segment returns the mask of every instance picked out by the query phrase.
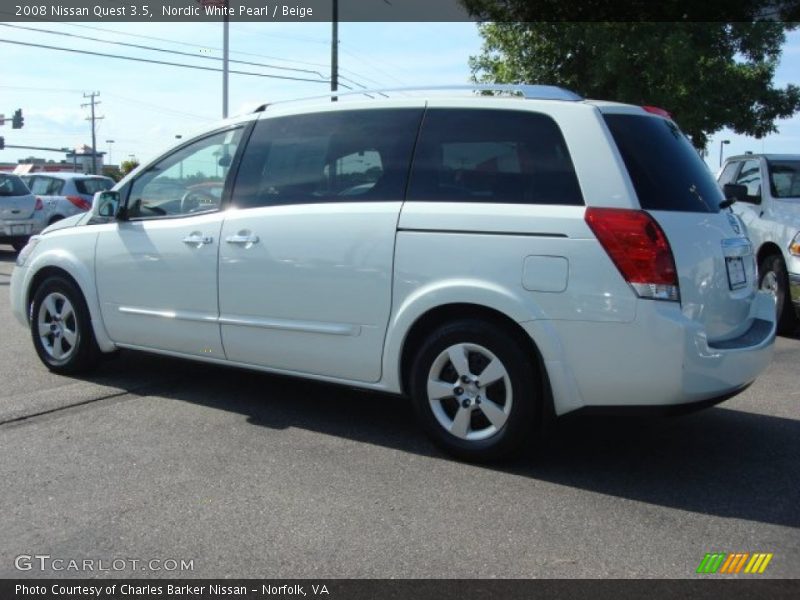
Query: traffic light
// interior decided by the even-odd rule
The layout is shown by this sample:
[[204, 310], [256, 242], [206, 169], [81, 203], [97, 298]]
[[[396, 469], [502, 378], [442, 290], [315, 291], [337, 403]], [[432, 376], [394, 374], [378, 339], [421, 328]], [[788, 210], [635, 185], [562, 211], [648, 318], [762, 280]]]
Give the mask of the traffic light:
[[0, 136], [0, 150], [3, 150], [5, 146], [5, 142], [4, 137]]
[[24, 119], [22, 113], [22, 109], [17, 109], [14, 113], [12, 119], [12, 129], [19, 129], [23, 127], [24, 123]]

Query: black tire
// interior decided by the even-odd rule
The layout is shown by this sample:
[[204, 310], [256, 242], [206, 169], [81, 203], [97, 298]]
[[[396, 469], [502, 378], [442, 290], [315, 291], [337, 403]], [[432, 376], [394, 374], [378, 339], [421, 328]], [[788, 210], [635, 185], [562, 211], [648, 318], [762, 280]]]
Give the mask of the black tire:
[[11, 244], [14, 250], [18, 253], [26, 246], [28, 242], [28, 237], [23, 239], [14, 239]]
[[[79, 288], [70, 280], [61, 276], [54, 276], [44, 280], [34, 293], [31, 314], [31, 333], [35, 349], [40, 359], [51, 371], [61, 374], [74, 374], [87, 371], [96, 366], [99, 361], [100, 353], [92, 330], [90, 316], [85, 300]], [[53, 329], [53, 334], [43, 337], [40, 333], [40, 316], [42, 321]], [[54, 318], [48, 306], [43, 309], [43, 304], [50, 301], [60, 315]], [[57, 343], [61, 356], [54, 349]]]
[[[464, 319], [449, 323], [435, 330], [421, 345], [411, 366], [410, 391], [415, 410], [422, 426], [436, 445], [457, 458], [473, 462], [487, 462], [519, 454], [536, 436], [541, 415], [541, 387], [536, 366], [530, 358], [530, 353], [512, 334], [499, 327], [477, 319]], [[478, 381], [492, 359], [484, 351], [488, 352], [501, 362], [510, 383], [511, 397], [506, 396], [506, 377], [484, 389], [469, 382], [470, 391], [458, 386], [461, 381], [453, 362], [445, 357], [449, 348], [461, 348], [465, 345], [468, 369]], [[511, 401], [505, 421], [498, 429], [483, 412], [487, 405], [486, 398], [492, 399], [492, 409], [496, 410], [499, 400], [506, 400], [500, 407], [505, 410], [505, 402]], [[468, 410], [466, 436], [488, 434], [484, 439], [471, 439], [451, 433], [441, 421], [451, 419], [452, 429], [456, 429], [457, 414], [463, 409]], [[429, 377], [436, 380], [437, 385], [454, 385], [453, 398], [443, 396], [438, 402], [429, 400], [428, 391]], [[464, 390], [460, 402], [455, 396], [455, 389]], [[444, 361], [448, 361], [439, 372], [439, 365]]]
[[798, 318], [790, 294], [788, 273], [782, 256], [775, 253], [764, 258], [759, 266], [759, 288], [772, 291], [776, 296], [777, 328], [779, 334], [791, 334], [795, 332], [798, 326]]

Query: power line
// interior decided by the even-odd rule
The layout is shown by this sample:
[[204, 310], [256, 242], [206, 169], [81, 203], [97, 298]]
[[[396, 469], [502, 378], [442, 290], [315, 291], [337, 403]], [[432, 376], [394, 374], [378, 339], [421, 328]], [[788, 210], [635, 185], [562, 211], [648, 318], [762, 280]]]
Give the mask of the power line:
[[[184, 68], [214, 72], [220, 72], [223, 70], [217, 68], [164, 61], [106, 53], [47, 45], [21, 41], [0, 39], [0, 43], [10, 44], [68, 52], [124, 60]], [[330, 84], [329, 80], [321, 79], [313, 79], [282, 75], [269, 74], [244, 71], [231, 70], [230, 73], [235, 74], [253, 76], [276, 79], [317, 83]]]
[[[70, 33], [30, 27], [5, 23], [0, 23], [0, 26], [49, 34], [113, 45], [121, 46], [163, 53], [180, 55], [200, 59], [219, 61], [223, 61], [223, 58], [193, 54], [179, 51], [117, 41], [105, 40], [93, 37], [79, 35]], [[228, 62], [273, 69], [307, 73], [313, 74], [323, 78], [325, 77], [320, 72], [308, 69], [302, 69], [254, 62], [231, 59]]]

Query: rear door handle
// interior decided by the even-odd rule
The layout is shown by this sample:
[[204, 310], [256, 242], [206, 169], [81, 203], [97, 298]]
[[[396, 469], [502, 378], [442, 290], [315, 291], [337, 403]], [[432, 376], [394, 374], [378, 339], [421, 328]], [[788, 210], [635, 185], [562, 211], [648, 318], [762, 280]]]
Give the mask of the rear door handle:
[[198, 232], [193, 232], [182, 240], [185, 244], [192, 246], [201, 247], [204, 245], [211, 244], [213, 243], [213, 237], [209, 236], [205, 236]]
[[226, 237], [225, 241], [230, 244], [235, 244], [242, 245], [249, 248], [254, 244], [259, 243], [259, 238], [257, 235], [247, 232], [240, 232], [236, 234]]

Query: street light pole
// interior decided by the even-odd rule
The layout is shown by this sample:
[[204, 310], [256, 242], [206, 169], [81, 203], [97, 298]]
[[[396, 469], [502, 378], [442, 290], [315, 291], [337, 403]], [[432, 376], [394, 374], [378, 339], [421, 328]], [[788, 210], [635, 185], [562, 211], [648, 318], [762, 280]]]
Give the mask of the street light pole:
[[719, 165], [721, 168], [723, 161], [723, 149], [724, 145], [730, 144], [730, 140], [721, 140], [720, 143], [720, 148]]
[[[338, 91], [338, 0], [332, 0], [332, 29], [331, 52], [331, 92], [335, 92]], [[335, 96], [332, 96], [331, 100], [335, 102], [339, 99]]]

